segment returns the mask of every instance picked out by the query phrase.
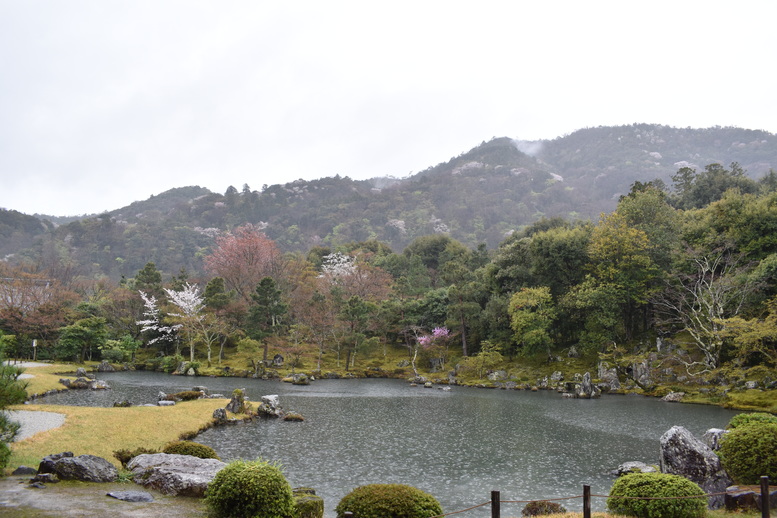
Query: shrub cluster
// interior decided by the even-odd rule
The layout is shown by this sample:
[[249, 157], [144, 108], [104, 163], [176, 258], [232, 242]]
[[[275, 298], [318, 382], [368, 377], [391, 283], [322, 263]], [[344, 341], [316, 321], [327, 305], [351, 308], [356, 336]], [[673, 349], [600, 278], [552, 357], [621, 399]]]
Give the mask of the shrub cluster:
[[352, 512], [355, 518], [426, 518], [443, 514], [441, 506], [433, 496], [419, 489], [404, 484], [371, 484], [356, 488], [344, 497], [336, 507], [337, 518], [342, 518], [345, 512]]
[[544, 500], [534, 501], [527, 503], [522, 512], [522, 516], [528, 517], [531, 516], [537, 516], [544, 515], [565, 513], [566, 509], [560, 504]]
[[294, 508], [294, 500], [291, 488], [278, 465], [261, 460], [247, 461], [238, 460], [232, 462], [218, 472], [208, 487], [205, 496], [205, 502], [212, 516], [219, 518], [235, 517], [270, 518], [284, 518], [292, 515]]
[[727, 429], [731, 430], [754, 423], [777, 423], [777, 416], [768, 413], [758, 412], [753, 413], [743, 413], [735, 416], [728, 422]]
[[[614, 513], [644, 518], [703, 518], [706, 514], [707, 500], [702, 489], [695, 483], [681, 476], [661, 473], [635, 473], [623, 476], [617, 479], [610, 491], [610, 496], [607, 502], [607, 508]], [[654, 499], [642, 500], [634, 498], [674, 498], [672, 499]], [[700, 498], [686, 498], [679, 499], [675, 497], [691, 497], [698, 496]]]
[[125, 449], [114, 451], [113, 454], [114, 457], [122, 463], [122, 467], [126, 468], [126, 465], [135, 457], [142, 454], [155, 454], [160, 452], [157, 450], [140, 447], [134, 450], [129, 450]]
[[220, 460], [214, 449], [209, 446], [191, 441], [187, 441], [174, 441], [165, 446], [162, 453], [172, 454], [187, 455], [205, 459], [215, 459]]
[[762, 476], [767, 476], [772, 480], [777, 479], [777, 422], [770, 422], [766, 420], [753, 420], [746, 424], [739, 424], [722, 437], [718, 453], [723, 467], [735, 482], [739, 484], [757, 484]]

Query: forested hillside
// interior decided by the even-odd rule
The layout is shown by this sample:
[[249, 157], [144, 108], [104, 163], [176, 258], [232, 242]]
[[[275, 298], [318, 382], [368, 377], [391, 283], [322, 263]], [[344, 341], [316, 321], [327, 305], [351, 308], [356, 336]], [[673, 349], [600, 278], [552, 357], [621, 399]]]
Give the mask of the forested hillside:
[[30, 228], [29, 222], [5, 228], [13, 240], [3, 240], [2, 254], [16, 253], [33, 260], [62, 260], [78, 268], [79, 274], [95, 278], [106, 276], [114, 280], [130, 276], [150, 260], [169, 276], [184, 268], [193, 273], [202, 272], [202, 256], [207, 253], [215, 235], [246, 223], [258, 225], [282, 250], [305, 253], [313, 246], [338, 247], [350, 242], [378, 240], [399, 251], [421, 235], [446, 234], [472, 248], [482, 243], [492, 250], [510, 234], [544, 218], [557, 217], [577, 221], [596, 221], [601, 213], [613, 211], [620, 195], [627, 193], [633, 183], [659, 179], [671, 187], [671, 176], [684, 166], [699, 171], [713, 162], [728, 168], [735, 161], [750, 178], [761, 178], [777, 164], [777, 138], [771, 133], [733, 128], [682, 129], [643, 124], [634, 126], [589, 128], [549, 141], [528, 142], [498, 137], [452, 159], [404, 179], [386, 178], [358, 181], [340, 176], [251, 189], [263, 179], [248, 177], [241, 189], [231, 187], [221, 195], [200, 187], [180, 187], [101, 215], [45, 228]]
[[[708, 400], [729, 403], [746, 396], [749, 405], [777, 411], [773, 396], [777, 381], [777, 172], [751, 178], [742, 164], [662, 164], [663, 156], [683, 147], [685, 130], [653, 129], [679, 132], [679, 142], [643, 149], [632, 143], [621, 157], [605, 159], [593, 170], [594, 152], [574, 168], [549, 163], [568, 152], [577, 156], [577, 143], [560, 140], [542, 144], [560, 149], [554, 155], [532, 144], [496, 139], [408, 179], [363, 182], [334, 178], [216, 194], [197, 187], [176, 189], [113, 212], [64, 225], [49, 232], [35, 248], [0, 264], [0, 340], [11, 353], [28, 357], [33, 338], [40, 359], [133, 361], [145, 367], [175, 370], [186, 357], [188, 367], [209, 374], [234, 373], [268, 375], [274, 354], [285, 356], [288, 367], [319, 375], [326, 371], [407, 376], [433, 372], [445, 380], [482, 382], [490, 372], [503, 369], [512, 382], [532, 379], [515, 366], [516, 359], [538, 359], [555, 371], [573, 360], [615, 387], [617, 382], [651, 393], [678, 384], [693, 387]], [[572, 200], [602, 167], [617, 181], [595, 180], [609, 193], [585, 211]], [[759, 143], [717, 145], [725, 150], [759, 148], [758, 164], [772, 164], [765, 150], [774, 137], [759, 133]], [[639, 165], [658, 178], [638, 180], [626, 165], [646, 152], [652, 160]], [[618, 128], [640, 142], [647, 138], [643, 127]], [[573, 140], [605, 130], [600, 128], [564, 137]], [[713, 146], [694, 153], [701, 158], [714, 151]], [[219, 367], [229, 357], [231, 371]], [[630, 187], [617, 195], [623, 181]]]

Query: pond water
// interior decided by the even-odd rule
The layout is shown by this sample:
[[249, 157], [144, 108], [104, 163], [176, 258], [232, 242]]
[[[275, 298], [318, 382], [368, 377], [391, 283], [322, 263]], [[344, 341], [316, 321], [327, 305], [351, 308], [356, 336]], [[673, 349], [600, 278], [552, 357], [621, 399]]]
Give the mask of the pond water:
[[[582, 485], [590, 485], [593, 494], [607, 494], [614, 480], [608, 472], [627, 460], [658, 463], [659, 437], [673, 425], [682, 425], [698, 437], [711, 427], [723, 428], [736, 412], [712, 406], [675, 404], [638, 396], [606, 396], [596, 400], [565, 399], [555, 392], [506, 391], [456, 387], [449, 391], [413, 387], [399, 380], [320, 380], [304, 387], [273, 381], [233, 378], [187, 378], [144, 372], [100, 374], [114, 388], [109, 391], [72, 391], [42, 398], [41, 403], [108, 406], [127, 398], [134, 404], [154, 403], [158, 392], [188, 391], [195, 385], [205, 385], [212, 392], [230, 395], [234, 388], [245, 388], [250, 399], [256, 402], [262, 395], [279, 394], [282, 407], [305, 415], [304, 423], [264, 419], [247, 424], [210, 429], [195, 440], [213, 447], [224, 460], [263, 458], [280, 462], [291, 485], [313, 487], [325, 501], [326, 516], [333, 516], [338, 501], [354, 487], [370, 483], [407, 483], [437, 496], [447, 513], [489, 501], [491, 490], [500, 490], [502, 500], [547, 499], [582, 495]], [[502, 504], [503, 516], [520, 516], [524, 504]], [[570, 511], [582, 510], [581, 498], [560, 502]], [[460, 516], [491, 516], [488, 505]], [[593, 509], [604, 510], [605, 499], [593, 498]]]

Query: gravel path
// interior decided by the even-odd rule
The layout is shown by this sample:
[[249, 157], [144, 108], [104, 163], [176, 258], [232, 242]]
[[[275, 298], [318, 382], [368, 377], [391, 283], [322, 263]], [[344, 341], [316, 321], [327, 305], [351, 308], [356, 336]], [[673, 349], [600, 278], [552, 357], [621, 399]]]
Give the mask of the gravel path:
[[41, 411], [31, 411], [21, 410], [19, 411], [5, 411], [4, 413], [13, 421], [19, 422], [21, 425], [19, 432], [15, 440], [18, 441], [28, 438], [40, 432], [60, 427], [64, 424], [66, 415], [60, 413]]
[[[57, 413], [41, 411], [30, 411], [23, 410], [19, 411], [3, 411], [13, 421], [19, 422], [21, 426], [18, 434], [15, 440], [19, 441], [32, 436], [40, 432], [60, 427], [64, 424], [66, 415]], [[46, 363], [26, 362], [15, 362], [6, 361], [5, 363], [21, 368], [46, 366]], [[34, 377], [33, 374], [25, 373], [19, 376], [21, 379]]]

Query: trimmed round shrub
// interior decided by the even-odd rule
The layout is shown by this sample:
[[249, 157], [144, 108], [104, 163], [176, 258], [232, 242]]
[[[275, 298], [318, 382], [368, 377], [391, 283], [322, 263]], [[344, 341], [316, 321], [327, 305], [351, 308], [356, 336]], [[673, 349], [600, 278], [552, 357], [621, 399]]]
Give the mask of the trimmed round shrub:
[[162, 453], [171, 454], [187, 455], [204, 459], [215, 459], [220, 460], [214, 449], [209, 446], [191, 441], [174, 441], [165, 446]]
[[739, 426], [731, 430], [721, 438], [719, 454], [723, 467], [735, 482], [739, 484], [758, 484], [761, 476], [767, 476], [772, 480], [777, 480], [777, 422], [765, 422], [761, 421]]
[[291, 487], [277, 464], [267, 462], [260, 459], [255, 461], [233, 461], [218, 472], [206, 490], [205, 501], [211, 515], [217, 518], [240, 517], [265, 518], [286, 518], [293, 515], [294, 507], [294, 500]]
[[734, 416], [729, 422], [727, 426], [728, 431], [744, 426], [755, 423], [777, 423], [777, 416], [768, 413], [760, 412], [754, 413], [744, 413]]
[[533, 501], [526, 504], [522, 511], [522, 516], [537, 516], [544, 515], [565, 513], [566, 509], [562, 505], [555, 502], [541, 500], [539, 501]]
[[[706, 515], [707, 503], [704, 491], [695, 483], [681, 476], [661, 473], [635, 473], [623, 476], [617, 479], [610, 490], [610, 496], [607, 501], [607, 508], [614, 513], [643, 518], [702, 518]], [[640, 500], [634, 498], [674, 498], [672, 499], [658, 499]], [[690, 497], [699, 495], [699, 498], [690, 498], [676, 499], [676, 497]]]
[[355, 488], [338, 503], [336, 510], [338, 518], [342, 518], [345, 512], [352, 512], [355, 518], [426, 518], [443, 514], [442, 508], [436, 498], [429, 494], [412, 486], [401, 484], [371, 484]]

